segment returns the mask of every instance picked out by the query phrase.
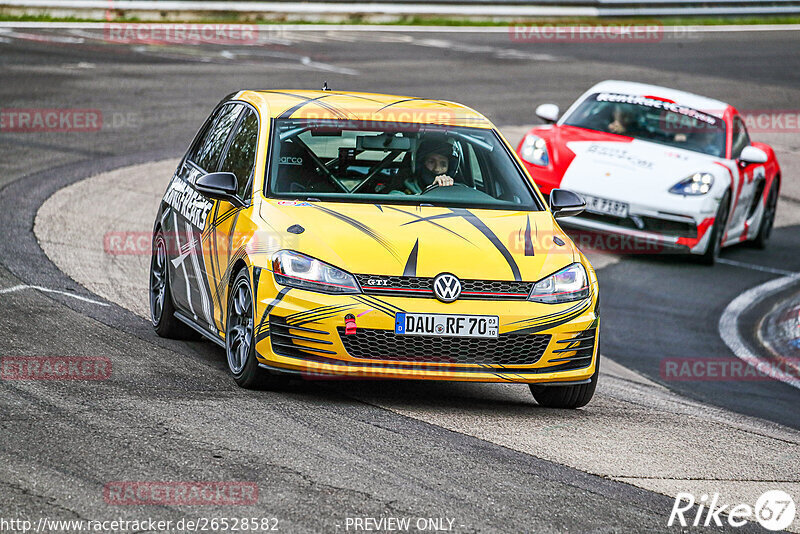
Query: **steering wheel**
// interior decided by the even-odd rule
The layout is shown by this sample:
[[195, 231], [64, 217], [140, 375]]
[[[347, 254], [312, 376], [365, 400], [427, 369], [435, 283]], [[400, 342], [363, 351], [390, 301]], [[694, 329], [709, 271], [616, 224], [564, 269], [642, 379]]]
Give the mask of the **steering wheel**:
[[452, 185], [448, 186], [442, 186], [436, 182], [434, 180], [434, 182], [425, 188], [421, 195], [423, 195], [437, 188], [442, 187], [453, 187], [457, 186], [464, 187], [470, 187], [465, 184], [460, 182], [454, 182]]

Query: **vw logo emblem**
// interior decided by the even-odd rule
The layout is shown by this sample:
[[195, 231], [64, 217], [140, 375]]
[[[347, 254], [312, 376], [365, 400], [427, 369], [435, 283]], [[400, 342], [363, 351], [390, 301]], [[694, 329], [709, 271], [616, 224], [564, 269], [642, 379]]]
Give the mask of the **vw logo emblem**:
[[454, 275], [447, 273], [443, 273], [434, 278], [433, 284], [434, 294], [441, 301], [447, 303], [455, 301], [460, 296], [462, 289], [459, 279]]

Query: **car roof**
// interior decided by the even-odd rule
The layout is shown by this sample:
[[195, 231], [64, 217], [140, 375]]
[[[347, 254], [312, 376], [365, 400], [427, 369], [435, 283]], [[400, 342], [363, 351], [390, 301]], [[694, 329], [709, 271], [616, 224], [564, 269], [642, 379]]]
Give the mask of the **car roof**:
[[627, 81], [607, 80], [597, 84], [587, 91], [587, 94], [606, 92], [644, 96], [654, 96], [672, 101], [679, 104], [723, 118], [724, 113], [730, 106], [725, 102], [683, 91], [667, 88], [660, 86]]
[[293, 90], [244, 90], [236, 94], [233, 98], [246, 101], [256, 107], [262, 116], [273, 118], [323, 119], [332, 120], [364, 120], [380, 122], [395, 122], [421, 124], [435, 124], [484, 128], [493, 128], [491, 122], [478, 112], [464, 105], [447, 101], [395, 95], [368, 93], [331, 91]]

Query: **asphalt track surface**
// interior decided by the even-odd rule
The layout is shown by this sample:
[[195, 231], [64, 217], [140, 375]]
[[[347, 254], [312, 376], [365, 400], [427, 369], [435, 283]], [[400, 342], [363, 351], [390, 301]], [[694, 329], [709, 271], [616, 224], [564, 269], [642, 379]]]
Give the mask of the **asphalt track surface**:
[[[0, 356], [99, 355], [110, 357], [121, 374], [109, 383], [1, 383], [0, 516], [90, 517], [93, 510], [109, 511], [98, 498], [103, 484], [113, 480], [258, 480], [262, 506], [245, 511], [280, 518], [283, 531], [342, 531], [346, 516], [454, 517], [459, 531], [663, 531], [673, 501], [668, 497], [593, 475], [356, 400], [339, 384], [300, 384], [282, 393], [238, 391], [225, 376], [222, 353], [209, 342], [183, 343], [158, 339], [144, 320], [125, 309], [103, 302], [59, 271], [41, 251], [31, 230], [38, 206], [62, 187], [98, 172], [179, 156], [212, 106], [226, 94], [242, 88], [317, 88], [325, 79], [333, 88], [426, 96], [459, 101], [479, 109], [498, 125], [532, 124], [534, 104], [551, 101], [565, 107], [588, 85], [605, 78], [629, 79], [679, 87], [735, 103], [741, 109], [795, 109], [800, 98], [800, 34], [793, 32], [699, 35], [659, 43], [599, 44], [552, 44], [513, 42], [504, 34], [399, 35], [334, 32], [277, 35], [262, 47], [176, 46], [122, 46], [68, 32], [0, 31], [0, 100], [5, 108], [85, 108], [103, 111], [102, 131], [89, 133], [0, 133], [0, 228], [0, 288], [34, 285], [79, 295], [107, 305], [26, 288], [0, 293]], [[603, 299], [602, 353], [687, 398], [800, 429], [800, 391], [778, 382], [665, 382], [658, 373], [663, 357], [730, 357], [716, 330], [721, 311], [736, 295], [777, 275], [727, 263], [710, 269], [672, 258], [626, 258], [599, 270]], [[767, 252], [738, 247], [723, 252], [724, 259], [788, 271], [800, 271], [797, 226], [777, 228]], [[489, 404], [501, 412], [505, 402], [485, 399], [487, 388], [442, 384], [439, 389], [402, 384], [393, 386], [394, 396], [428, 395], [432, 401], [461, 402], [465, 411]], [[184, 508], [125, 508], [124, 515], [140, 513], [166, 519], [186, 516]], [[799, 210], [800, 205], [786, 197], [778, 210]], [[205, 508], [199, 516], [225, 511]]]

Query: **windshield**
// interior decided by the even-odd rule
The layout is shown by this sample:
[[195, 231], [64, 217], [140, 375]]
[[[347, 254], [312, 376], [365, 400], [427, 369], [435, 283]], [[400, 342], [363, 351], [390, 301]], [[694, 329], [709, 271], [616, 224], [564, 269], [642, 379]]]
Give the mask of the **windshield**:
[[725, 149], [725, 123], [721, 118], [690, 108], [654, 98], [612, 93], [599, 93], [588, 96], [562, 123], [598, 131], [613, 133], [702, 153], [718, 157], [724, 157]]
[[272, 136], [273, 155], [268, 175], [270, 195], [282, 198], [315, 199], [331, 201], [389, 203], [498, 209], [537, 210], [543, 209], [523, 174], [504, 145], [492, 130], [460, 127], [355, 121], [292, 119], [276, 121]]

